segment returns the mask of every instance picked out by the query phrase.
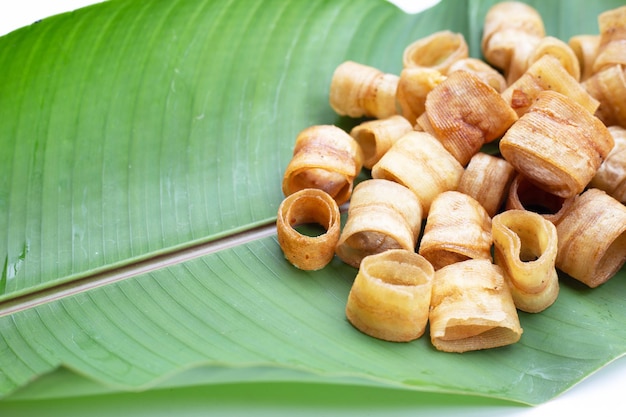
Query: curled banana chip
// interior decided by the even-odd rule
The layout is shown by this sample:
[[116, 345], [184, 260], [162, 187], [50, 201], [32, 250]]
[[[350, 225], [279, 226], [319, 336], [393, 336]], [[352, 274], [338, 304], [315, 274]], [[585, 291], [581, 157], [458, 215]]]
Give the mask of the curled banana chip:
[[483, 206], [490, 217], [493, 217], [501, 207], [508, 195], [510, 186], [516, 174], [512, 165], [502, 158], [482, 152], [479, 152], [473, 156], [465, 169], [458, 186], [457, 191], [469, 195], [477, 201]]
[[598, 22], [600, 34], [600, 39], [596, 57], [593, 66], [593, 72], [596, 73], [614, 65], [618, 65], [622, 66], [626, 65], [626, 6], [622, 6], [602, 13], [598, 16]]
[[518, 118], [517, 114], [496, 90], [486, 84], [475, 75], [465, 71], [456, 71], [448, 75], [446, 79], [434, 88], [426, 98], [425, 107], [425, 114], [428, 119], [429, 128], [423, 127], [426, 132], [432, 130], [433, 134], [464, 167], [483, 145], [501, 137], [504, 133]]
[[398, 114], [385, 119], [379, 119], [366, 121], [356, 126], [350, 131], [350, 135], [356, 140], [362, 150], [363, 158], [363, 166], [369, 170], [389, 150], [395, 141], [405, 134], [413, 130], [411, 123], [406, 119]]
[[397, 182], [405, 186], [415, 193], [422, 207], [421, 211], [423, 219], [427, 216], [430, 205], [436, 196], [445, 191], [457, 189], [464, 168], [443, 146], [438, 140], [428, 133], [414, 131], [406, 134], [398, 140], [394, 144], [372, 169], [371, 174], [374, 179], [385, 179]]
[[517, 113], [521, 117], [536, 100], [538, 95], [541, 91], [550, 90], [558, 92], [567, 96], [593, 114], [597, 109], [600, 103], [577, 80], [569, 74], [558, 59], [551, 55], [544, 55], [530, 66], [525, 73], [514, 82], [502, 93], [502, 97]]
[[616, 125], [626, 127], [626, 106], [624, 106], [624, 97], [626, 97], [626, 69], [621, 65], [614, 65], [599, 71], [582, 83], [583, 87], [588, 91], [591, 96], [599, 102], [599, 106], [595, 114], [606, 126]]
[[446, 78], [441, 72], [435, 69], [424, 67], [412, 67], [401, 70], [397, 91], [397, 100], [401, 113], [413, 126], [416, 122], [417, 118], [424, 113], [426, 98], [431, 91]]
[[491, 219], [484, 208], [474, 199], [468, 195], [455, 191], [446, 191], [437, 196], [431, 205], [419, 248], [419, 254], [425, 257], [437, 270], [447, 265], [469, 259], [491, 259], [492, 233]]
[[466, 71], [471, 73], [476, 76], [486, 84], [494, 88], [496, 91], [501, 92], [505, 90], [507, 86], [506, 80], [502, 74], [485, 62], [479, 59], [469, 57], [455, 61], [449, 68], [448, 73], [451, 73], [457, 71]]
[[384, 340], [398, 342], [407, 342], [421, 337], [424, 333], [428, 320], [434, 269], [424, 258], [412, 251], [397, 249], [387, 251], [364, 258], [349, 293], [346, 308], [346, 316], [353, 326], [365, 334]]
[[463, 35], [459, 33], [454, 33], [447, 30], [443, 30], [417, 40], [406, 47], [403, 53], [403, 64], [404, 68], [419, 67], [426, 67], [436, 70], [445, 75], [452, 64], [457, 60], [467, 58], [469, 51], [468, 46]]
[[568, 275], [592, 288], [599, 286], [611, 278], [622, 266], [626, 260], [626, 207], [618, 201], [601, 190], [592, 188], [577, 196], [569, 210], [564, 214], [556, 225], [558, 237], [558, 251], [556, 266]]
[[619, 126], [610, 126], [608, 129], [614, 139], [615, 144], [606, 159], [601, 165], [596, 174], [589, 184], [590, 187], [601, 189], [622, 203], [626, 205], [626, 129]]
[[419, 236], [422, 218], [420, 202], [413, 192], [401, 184], [383, 179], [370, 179], [360, 183], [355, 187], [349, 207], [347, 219], [336, 246], [336, 255], [347, 264], [358, 268], [362, 260], [366, 256], [392, 249], [402, 249], [414, 251]]
[[573, 36], [569, 39], [568, 44], [577, 57], [579, 64], [581, 73], [580, 80], [582, 82], [586, 80], [593, 75], [593, 64], [595, 60], [600, 40], [600, 35], [592, 35], [584, 34], [582, 35], [577, 35]]
[[449, 352], [462, 352], [506, 346], [518, 342], [523, 331], [520, 324], [518, 315], [508, 286], [504, 280], [502, 269], [488, 260], [480, 259], [473, 259], [452, 264], [436, 271], [432, 286], [431, 309], [429, 317], [431, 342], [437, 350]]
[[575, 197], [565, 198], [550, 193], [536, 186], [521, 174], [518, 173], [514, 178], [509, 190], [505, 204], [505, 210], [524, 210], [531, 211], [540, 215], [547, 220], [556, 224], [565, 211], [570, 207]]
[[485, 17], [481, 48], [487, 62], [504, 71], [508, 85], [513, 82], [527, 70], [529, 57], [536, 49], [542, 39], [546, 36], [544, 24], [541, 15], [532, 7], [521, 2], [508, 1], [498, 3], [491, 7]]
[[287, 196], [299, 190], [307, 188], [318, 188], [328, 193], [340, 205], [348, 200], [352, 192], [354, 180], [361, 170], [362, 166], [362, 154], [359, 145], [348, 133], [333, 125], [315, 125], [307, 128], [300, 132], [297, 136], [292, 158], [289, 163], [284, 174], [282, 185], [283, 194]]
[[540, 188], [551, 193], [564, 198], [572, 197], [582, 192], [614, 145], [614, 141], [607, 128], [600, 120], [575, 101], [555, 91], [546, 90], [539, 93], [536, 101], [529, 109], [506, 133], [499, 143], [500, 151], [504, 158], [515, 167], [516, 171], [521, 173]]
[[558, 297], [559, 287], [558, 277], [555, 265], [557, 253], [557, 245], [558, 241], [556, 227], [552, 223], [536, 213], [523, 210], [509, 210], [496, 215], [492, 221], [492, 232], [494, 244], [494, 262], [503, 269], [505, 280], [508, 284], [516, 307], [524, 312], [537, 313], [543, 311], [554, 303]]
[[[317, 189], [303, 189], [286, 197], [279, 206], [277, 220], [277, 232], [278, 242], [287, 260], [299, 269], [308, 270], [319, 270], [328, 264], [334, 256], [334, 250], [340, 234], [340, 214], [338, 206], [334, 199], [324, 191]], [[309, 236], [298, 231], [296, 227], [304, 224], [317, 224], [324, 228], [325, 232], [316, 236]]]
[[330, 88], [330, 105], [337, 114], [354, 118], [363, 117], [386, 118], [398, 113], [396, 95], [399, 79], [395, 74], [384, 73], [376, 68], [351, 61], [345, 61], [336, 68], [332, 77]]

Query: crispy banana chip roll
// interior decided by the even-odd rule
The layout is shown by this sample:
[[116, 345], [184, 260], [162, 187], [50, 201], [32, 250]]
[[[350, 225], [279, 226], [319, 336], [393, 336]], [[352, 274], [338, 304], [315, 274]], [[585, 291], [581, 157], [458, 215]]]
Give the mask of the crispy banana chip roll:
[[626, 129], [619, 126], [610, 126], [608, 129], [614, 139], [615, 144], [607, 158], [601, 165], [596, 174], [589, 184], [590, 187], [601, 189], [622, 203], [626, 205]]
[[626, 66], [626, 6], [622, 6], [602, 13], [598, 17], [598, 22], [600, 34], [600, 39], [596, 57], [593, 66], [593, 72], [596, 73], [611, 66], [617, 65]]
[[570, 38], [568, 42], [569, 45], [572, 49], [578, 59], [581, 73], [580, 82], [584, 81], [593, 75], [593, 64], [595, 60], [600, 40], [600, 35], [583, 34], [581, 35], [575, 35]]
[[540, 215], [547, 220], [555, 224], [574, 201], [574, 197], [564, 198], [550, 193], [538, 187], [521, 174], [517, 173], [514, 178], [510, 186], [505, 205], [505, 210], [524, 210], [531, 211]]
[[[340, 214], [338, 206], [334, 199], [324, 191], [317, 189], [303, 189], [286, 197], [279, 206], [277, 220], [277, 233], [278, 241], [286, 259], [296, 267], [303, 270], [319, 270], [328, 264], [333, 258], [335, 249], [340, 233]], [[324, 232], [316, 236], [311, 236], [299, 232], [295, 227], [306, 224], [314, 224], [322, 227]]]
[[371, 169], [398, 139], [405, 134], [413, 130], [412, 124], [405, 118], [399, 115], [395, 115], [385, 119], [379, 119], [366, 121], [356, 126], [350, 131], [350, 135], [355, 138], [362, 151], [363, 159], [363, 166], [368, 169]]
[[581, 84], [600, 104], [595, 114], [606, 126], [616, 125], [626, 127], [626, 107], [624, 104], [624, 97], [626, 97], [626, 71], [623, 65], [614, 65], [596, 73]]
[[428, 319], [434, 270], [424, 258], [412, 251], [396, 249], [369, 256], [364, 258], [349, 293], [346, 308], [346, 316], [353, 326], [365, 334], [384, 340], [396, 342], [407, 342], [417, 339], [424, 334]]
[[445, 80], [433, 89], [426, 99], [425, 106], [425, 114], [435, 136], [454, 157], [464, 166], [485, 144], [501, 137], [506, 131], [518, 118], [517, 114], [495, 89], [486, 84], [475, 75], [466, 71], [456, 71], [448, 75]]
[[336, 246], [336, 253], [338, 257], [351, 266], [358, 268], [364, 257], [392, 249], [403, 249], [411, 251], [415, 250], [421, 227], [422, 216], [421, 211], [421, 205], [416, 195], [403, 185], [383, 179], [369, 179], [358, 184], [355, 188], [350, 203], [346, 222]]
[[427, 67], [438, 71], [445, 75], [451, 65], [459, 59], [463, 59], [468, 57], [469, 51], [468, 46], [463, 35], [459, 33], [455, 33], [448, 30], [443, 30], [417, 40], [406, 47], [403, 53], [403, 64], [404, 68], [419, 67]]
[[599, 286], [609, 280], [622, 266], [626, 259], [626, 207], [618, 201], [601, 190], [592, 188], [577, 196], [571, 208], [564, 214], [556, 225], [558, 237], [558, 253], [556, 263], [557, 268], [592, 288]]
[[558, 277], [555, 265], [558, 245], [558, 240], [556, 228], [552, 223], [536, 213], [523, 210], [509, 210], [496, 215], [492, 221], [492, 232], [494, 244], [494, 263], [502, 267], [505, 279], [510, 288], [515, 305], [520, 310], [531, 313], [537, 313], [543, 311], [554, 303], [558, 297], [559, 287]]
[[445, 191], [456, 189], [463, 173], [463, 167], [443, 146], [437, 139], [428, 133], [414, 131], [406, 134], [398, 140], [394, 144], [372, 169], [371, 174], [373, 178], [390, 180], [402, 184], [414, 192], [422, 206], [421, 212], [423, 219], [427, 216], [431, 203], [437, 195]]
[[441, 351], [462, 353], [463, 352], [506, 346], [517, 342], [521, 338], [522, 330], [517, 312], [508, 286], [504, 280], [502, 269], [488, 260], [474, 259], [449, 265], [435, 272], [433, 283], [431, 301], [431, 309], [429, 317], [431, 341], [435, 348]]
[[529, 56], [535, 51], [541, 40], [546, 36], [544, 24], [541, 16], [535, 8], [521, 2], [511, 1], [499, 2], [491, 7], [485, 17], [481, 48], [487, 62], [504, 71], [508, 85], [514, 81], [525, 72], [528, 65]]
[[482, 152], [479, 152], [473, 156], [465, 169], [458, 186], [457, 191], [469, 195], [481, 204], [485, 209], [490, 217], [493, 217], [501, 207], [508, 195], [510, 186], [516, 175], [516, 173], [512, 165], [502, 158]]
[[297, 136], [292, 158], [289, 163], [284, 174], [282, 185], [282, 190], [285, 196], [306, 188], [318, 188], [328, 193], [341, 205], [349, 199], [352, 192], [354, 180], [361, 170], [362, 166], [362, 155], [360, 147], [353, 137], [338, 127], [331, 125], [316, 125], [307, 128], [300, 132]]
[[472, 73], [480, 79], [486, 84], [494, 88], [496, 91], [501, 92], [507, 88], [507, 84], [506, 80], [502, 74], [485, 62], [479, 59], [468, 57], [468, 58], [457, 60], [449, 67], [448, 74], [457, 71], [466, 71]]
[[396, 98], [399, 76], [394, 74], [384, 73], [376, 68], [351, 61], [345, 61], [335, 69], [331, 80], [329, 101], [332, 108], [337, 114], [355, 118], [362, 117], [385, 118], [398, 113]]
[[431, 91], [446, 78], [441, 72], [435, 69], [424, 67], [412, 67], [401, 70], [397, 91], [397, 99], [401, 114], [413, 125], [415, 125], [417, 118], [424, 113], [426, 98]]
[[419, 254], [425, 257], [433, 266], [437, 270], [447, 265], [469, 259], [491, 259], [492, 236], [491, 232], [492, 226], [490, 217], [480, 203], [468, 195], [455, 191], [446, 191], [437, 196], [433, 202], [430, 209], [419, 248]]
[[567, 72], [559, 60], [553, 56], [549, 55], [545, 55], [531, 65], [526, 72], [506, 89], [501, 93], [504, 99], [517, 113], [521, 117], [537, 99], [538, 94], [542, 91], [549, 90], [556, 91], [567, 96], [579, 104], [593, 114], [599, 106], [599, 101], [592, 96], [578, 81]]
[[558, 196], [566, 198], [572, 197], [582, 192], [614, 145], [613, 139], [605, 125], [582, 106], [566, 96], [554, 91], [547, 90], [539, 93], [536, 101], [529, 109], [506, 133], [499, 143], [500, 151], [504, 158], [515, 167], [516, 171], [521, 173], [540, 188]]

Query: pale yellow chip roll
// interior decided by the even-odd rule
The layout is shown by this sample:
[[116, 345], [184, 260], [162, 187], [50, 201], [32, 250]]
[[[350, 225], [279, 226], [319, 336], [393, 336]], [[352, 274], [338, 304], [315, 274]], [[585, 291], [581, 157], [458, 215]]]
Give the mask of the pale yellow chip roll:
[[555, 302], [559, 293], [559, 284], [557, 271], [555, 266], [558, 244], [558, 240], [556, 228], [552, 223], [536, 213], [524, 210], [509, 210], [496, 215], [492, 221], [492, 233], [494, 244], [494, 263], [502, 267], [505, 279], [509, 285], [515, 305], [518, 309], [526, 312], [535, 313], [543, 311]]
[[515, 306], [508, 286], [504, 280], [502, 269], [488, 260], [480, 259], [474, 259], [452, 264], [436, 271], [432, 286], [431, 307], [429, 318], [431, 341], [436, 350], [459, 353], [505, 346], [518, 342], [523, 332]]
[[358, 268], [364, 257], [391, 249], [402, 249], [414, 251], [419, 236], [422, 218], [421, 205], [416, 195], [403, 185], [383, 179], [370, 179], [362, 182], [356, 186], [350, 203], [346, 222], [336, 246], [336, 253], [338, 257], [351, 266]]
[[408, 45], [403, 52], [403, 68], [420, 67], [424, 67], [434, 69], [445, 75], [452, 64], [460, 59], [468, 58], [469, 49], [467, 44], [463, 35], [459, 33], [455, 33], [448, 30], [443, 30], [431, 34], [425, 37], [419, 39]]
[[363, 122], [351, 129], [350, 134], [357, 142], [362, 150], [363, 160], [363, 166], [368, 169], [372, 168], [400, 137], [413, 130], [411, 123], [401, 115], [395, 115], [384, 119], [369, 120]]
[[364, 258], [349, 293], [346, 306], [346, 317], [355, 328], [368, 335], [384, 340], [396, 342], [408, 342], [419, 338], [424, 334], [428, 320], [434, 269], [424, 258], [412, 251], [398, 249], [387, 251]]
[[626, 129], [619, 126], [610, 126], [608, 129], [614, 139], [615, 145], [601, 165], [588, 186], [603, 190], [623, 204], [626, 204]]
[[[296, 267], [303, 270], [319, 270], [328, 264], [333, 259], [335, 247], [340, 235], [340, 214], [338, 205], [332, 197], [322, 190], [316, 189], [303, 189], [286, 197], [279, 206], [277, 220], [277, 234], [278, 242], [286, 259]], [[309, 236], [298, 231], [296, 227], [304, 224], [315, 224], [324, 228], [325, 232], [316, 236]]]

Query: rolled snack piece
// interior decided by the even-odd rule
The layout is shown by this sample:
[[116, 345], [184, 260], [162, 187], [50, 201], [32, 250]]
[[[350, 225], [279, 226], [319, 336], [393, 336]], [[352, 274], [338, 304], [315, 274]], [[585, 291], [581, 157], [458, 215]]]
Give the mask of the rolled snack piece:
[[[277, 220], [277, 239], [286, 259], [296, 267], [303, 270], [319, 270], [328, 264], [333, 258], [335, 249], [340, 233], [340, 214], [338, 206], [334, 199], [324, 191], [317, 189], [303, 189], [286, 197], [279, 206]], [[317, 224], [324, 228], [325, 232], [316, 236], [309, 236], [299, 232], [295, 227], [305, 224]]]
[[544, 55], [530, 66], [527, 71], [506, 89], [502, 92], [502, 96], [507, 103], [515, 110], [519, 117], [526, 113], [530, 107], [536, 100], [539, 93], [546, 90], [550, 90], [558, 92], [567, 96], [579, 104], [593, 114], [597, 109], [600, 103], [574, 78], [567, 72], [559, 60], [553, 56], [549, 55]]
[[463, 167], [443, 146], [436, 138], [425, 132], [412, 131], [406, 134], [396, 142], [372, 169], [371, 174], [374, 179], [385, 179], [399, 183], [410, 189], [417, 197], [421, 205], [422, 218], [426, 218], [431, 203], [437, 195], [445, 191], [456, 189], [463, 172]]
[[483, 206], [490, 217], [494, 216], [502, 206], [508, 195], [510, 185], [516, 175], [516, 173], [512, 165], [502, 158], [482, 152], [478, 152], [470, 160], [462, 175], [457, 191], [469, 195], [477, 201]]
[[429, 317], [431, 341], [435, 348], [441, 351], [462, 353], [462, 352], [494, 348], [509, 345], [518, 342], [523, 331], [520, 324], [518, 315], [508, 286], [504, 280], [502, 269], [488, 260], [480, 259], [473, 259], [449, 265], [435, 272], [431, 298], [431, 309]]
[[564, 214], [556, 225], [558, 237], [558, 253], [556, 263], [556, 267], [589, 287], [594, 288], [608, 281], [622, 266], [626, 259], [626, 207], [618, 201], [601, 190], [592, 188], [577, 197], [568, 211]]
[[580, 63], [576, 54], [569, 44], [553, 36], [547, 36], [542, 38], [536, 48], [529, 57], [528, 64], [530, 66], [544, 56], [547, 55], [551, 56], [558, 60], [563, 67], [569, 74], [573, 78], [578, 82], [580, 82], [581, 74]]
[[349, 292], [346, 307], [346, 316], [350, 323], [363, 333], [382, 340], [397, 342], [408, 342], [419, 338], [424, 334], [428, 319], [434, 270], [424, 258], [412, 251], [396, 249], [365, 257]]
[[297, 136], [292, 158], [285, 171], [282, 183], [282, 190], [285, 196], [306, 188], [317, 188], [323, 190], [336, 200], [338, 205], [345, 203], [349, 199], [352, 192], [354, 180], [361, 170], [362, 166], [362, 155], [360, 147], [353, 137], [338, 127], [331, 125], [315, 125], [307, 128], [300, 132]]
[[455, 33], [448, 30], [444, 30], [433, 33], [410, 44], [404, 49], [403, 56], [403, 68], [420, 67], [426, 67], [436, 70], [445, 75], [452, 64], [459, 59], [467, 58], [469, 53], [469, 49], [464, 37], [461, 33]]
[[398, 113], [396, 98], [396, 91], [400, 77], [394, 74], [384, 73], [376, 68], [351, 61], [345, 61], [336, 68], [333, 74], [330, 87], [330, 95], [329, 99], [331, 108], [338, 114], [355, 118], [362, 117], [385, 118]]
[[447, 73], [451, 73], [457, 71], [466, 71], [473, 74], [500, 93], [507, 88], [507, 84], [506, 80], [502, 74], [485, 62], [476, 58], [469, 57], [455, 61], [450, 67]]
[[546, 36], [545, 29], [541, 15], [533, 7], [521, 2], [511, 1], [504, 1], [496, 4], [489, 9], [485, 18], [481, 45], [481, 49], [487, 62], [499, 69], [503, 70], [508, 84], [513, 82], [526, 71], [528, 64], [528, 58], [537, 47], [542, 38]]
[[433, 202], [430, 209], [420, 244], [418, 253], [426, 258], [433, 266], [437, 270], [450, 264], [470, 259], [491, 259], [492, 236], [491, 232], [492, 226], [490, 217], [480, 203], [468, 195], [455, 191], [446, 191], [437, 196]]
[[600, 103], [595, 115], [607, 126], [616, 125], [626, 127], [626, 106], [624, 106], [624, 97], [626, 97], [626, 70], [624, 66], [620, 65], [615, 65], [599, 71], [582, 83], [583, 87]]
[[363, 160], [363, 166], [370, 170], [376, 162], [389, 150], [395, 141], [405, 134], [413, 130], [411, 123], [405, 118], [399, 115], [395, 115], [385, 119], [368, 120], [356, 126], [350, 131], [350, 135], [356, 140], [362, 150]]
[[392, 249], [403, 249], [411, 251], [415, 250], [421, 227], [422, 216], [421, 211], [421, 205], [416, 195], [403, 185], [383, 179], [369, 179], [361, 182], [356, 186], [349, 205], [347, 219], [336, 245], [335, 251], [338, 257], [351, 266], [358, 268], [364, 257]]
[[440, 71], [431, 68], [423, 67], [412, 67], [401, 70], [397, 91], [397, 100], [402, 115], [413, 125], [416, 123], [416, 119], [424, 113], [426, 97], [432, 90], [446, 78]]
[[427, 97], [425, 103], [426, 115], [435, 136], [454, 157], [464, 166], [481, 149], [483, 145], [501, 137], [504, 133], [518, 118], [517, 114], [496, 90], [486, 84], [476, 76], [466, 71], [456, 71], [449, 74], [445, 80], [434, 88]]
[[574, 35], [569, 39], [568, 43], [574, 52], [579, 62], [581, 72], [580, 81], [583, 82], [593, 75], [593, 66], [599, 45], [600, 39], [600, 35], [583, 34], [581, 35]]
[[596, 73], [614, 65], [618, 65], [622, 66], [626, 65], [626, 5], [602, 12], [598, 17], [598, 21], [600, 37], [597, 53], [593, 66], [593, 72]]
[[566, 96], [554, 91], [547, 90], [539, 93], [536, 101], [529, 109], [506, 133], [499, 143], [500, 151], [504, 158], [515, 167], [516, 171], [521, 173], [540, 188], [563, 198], [569, 198], [581, 193], [593, 177], [600, 165], [614, 145], [613, 139], [605, 125], [582, 106]]
[[531, 211], [540, 215], [551, 223], [556, 224], [565, 211], [570, 207], [574, 200], [574, 197], [564, 198], [550, 193], [538, 187], [527, 179], [523, 174], [517, 173], [514, 178], [510, 186], [505, 205], [505, 210], [524, 210]]
[[536, 213], [524, 210], [509, 210], [496, 215], [492, 221], [492, 232], [494, 244], [494, 262], [503, 269], [505, 280], [509, 286], [516, 308], [529, 313], [537, 313], [543, 311], [554, 303], [558, 297], [559, 287], [558, 277], [555, 265], [558, 245], [558, 241], [556, 227], [552, 223]]
[[608, 129], [614, 139], [615, 145], [599, 168], [589, 185], [591, 187], [601, 189], [623, 204], [626, 204], [626, 129], [619, 126], [609, 126]]

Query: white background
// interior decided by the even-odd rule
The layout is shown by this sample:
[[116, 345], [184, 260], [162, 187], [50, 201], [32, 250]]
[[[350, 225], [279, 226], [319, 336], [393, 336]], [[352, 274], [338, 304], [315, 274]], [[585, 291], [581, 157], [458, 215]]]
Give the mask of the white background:
[[[492, 407], [482, 410], [473, 409], [471, 415], [527, 416], [532, 417], [552, 417], [569, 413], [579, 415], [590, 413], [601, 416], [626, 416], [626, 357], [622, 357], [586, 379], [552, 401], [534, 408], [496, 409]], [[3, 0], [0, 5], [0, 36], [48, 16], [72, 10], [91, 4], [101, 2], [97, 0], [20, 0], [16, 2]], [[436, 3], [438, 0], [390, 0], [408, 12], [415, 12]], [[449, 410], [437, 410], [436, 415], [467, 415], [467, 411], [459, 411], [456, 407]]]

